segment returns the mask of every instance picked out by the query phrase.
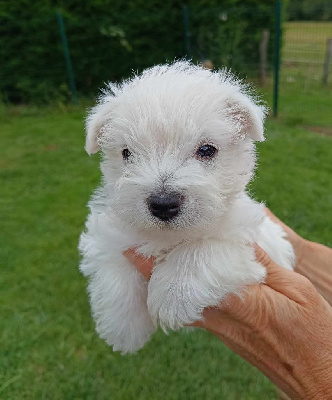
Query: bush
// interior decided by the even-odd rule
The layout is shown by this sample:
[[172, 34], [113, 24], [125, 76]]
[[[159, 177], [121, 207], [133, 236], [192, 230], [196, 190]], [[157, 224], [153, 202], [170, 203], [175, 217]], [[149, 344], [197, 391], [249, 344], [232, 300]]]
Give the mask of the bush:
[[[173, 60], [184, 56], [184, 30], [182, 4], [179, 0], [152, 0], [146, 1], [140, 0], [124, 2], [120, 0], [88, 0], [84, 2], [77, 0], [58, 1], [56, 4], [42, 0], [17, 0], [0, 6], [0, 92], [3, 97], [14, 103], [43, 103], [68, 101], [70, 97], [65, 63], [56, 15], [57, 10], [61, 11], [64, 19], [72, 63], [78, 91], [82, 95], [93, 95], [103, 83], [110, 80], [115, 81], [129, 76], [132, 70], [138, 71], [155, 64]], [[274, 22], [274, 9], [273, 2], [267, 6], [265, 1], [253, 0], [247, 1], [244, 8], [238, 0], [225, 0], [221, 8], [218, 0], [194, 0], [190, 2], [189, 17], [193, 59], [197, 62], [209, 57], [216, 66], [227, 65], [238, 71], [248, 70], [248, 64], [256, 74], [258, 58], [258, 46], [263, 29], [270, 29], [273, 34]]]

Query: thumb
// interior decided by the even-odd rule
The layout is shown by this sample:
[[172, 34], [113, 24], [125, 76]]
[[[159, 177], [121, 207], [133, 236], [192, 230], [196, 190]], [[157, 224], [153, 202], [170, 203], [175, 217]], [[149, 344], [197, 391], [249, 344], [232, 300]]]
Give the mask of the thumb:
[[153, 257], [147, 258], [144, 257], [135, 251], [135, 249], [127, 249], [123, 254], [137, 269], [147, 280], [149, 280], [151, 276], [154, 265], [154, 259]]

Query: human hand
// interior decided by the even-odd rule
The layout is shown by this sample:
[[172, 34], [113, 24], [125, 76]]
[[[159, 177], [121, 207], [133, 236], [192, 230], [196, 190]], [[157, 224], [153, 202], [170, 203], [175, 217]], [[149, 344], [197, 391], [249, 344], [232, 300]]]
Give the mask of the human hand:
[[[258, 284], [247, 287], [241, 298], [231, 295], [223, 301], [221, 308], [206, 308], [203, 315], [204, 321], [197, 321], [194, 325], [208, 330], [217, 336], [230, 348], [260, 370], [283, 391], [293, 399], [331, 399], [332, 386], [332, 309], [328, 304], [318, 293], [308, 279], [296, 273], [285, 269], [279, 266], [270, 259], [262, 249], [256, 246], [256, 259], [268, 270], [265, 284]], [[153, 258], [147, 260], [136, 254], [134, 250], [128, 250], [125, 255], [148, 280], [153, 268]]]
[[267, 208], [265, 208], [266, 214], [274, 222], [280, 225], [286, 233], [288, 240], [292, 243], [296, 258], [296, 262], [294, 270], [309, 279], [321, 295], [332, 305], [332, 249], [318, 243], [312, 242], [303, 238], [280, 220]]
[[307, 247], [309, 242], [296, 233], [296, 232], [284, 223], [278, 218], [266, 207], [265, 206], [265, 211], [267, 216], [275, 223], [281, 226], [285, 232], [287, 236], [287, 240], [292, 244], [296, 258], [296, 262], [295, 269], [296, 270], [297, 268], [301, 263]]

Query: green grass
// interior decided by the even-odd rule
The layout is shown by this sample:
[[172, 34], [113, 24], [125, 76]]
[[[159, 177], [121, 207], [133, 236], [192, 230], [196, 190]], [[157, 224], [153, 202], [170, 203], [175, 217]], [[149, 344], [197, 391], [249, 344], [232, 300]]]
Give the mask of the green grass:
[[[312, 22], [298, 21], [296, 22], [288, 22], [284, 24], [284, 32], [282, 53], [283, 71], [283, 77], [285, 82], [292, 86], [297, 86], [302, 85], [302, 90], [308, 92], [314, 88], [319, 89], [322, 85], [323, 68], [326, 52], [326, 43], [328, 38], [332, 38], [332, 22]], [[327, 85], [332, 88], [332, 66], [330, 66], [330, 78]]]
[[[2, 230], [0, 253], [1, 266], [0, 279], [1, 312], [0, 327], [0, 400], [41, 399], [110, 399], [114, 400], [147, 399], [181, 400], [185, 399], [270, 400], [277, 398], [273, 385], [255, 369], [233, 354], [211, 334], [201, 331], [171, 333], [168, 337], [159, 331], [138, 355], [122, 356], [113, 352], [95, 334], [86, 293], [86, 281], [78, 272], [77, 242], [87, 213], [86, 204], [92, 191], [99, 182], [98, 155], [90, 158], [83, 151], [83, 126], [84, 110], [56, 111], [42, 109], [32, 112], [14, 109], [4, 113], [1, 124], [0, 169], [1, 198], [0, 203]], [[260, 162], [256, 179], [251, 186], [251, 191], [257, 199], [266, 201], [273, 211], [305, 237], [331, 246], [332, 202], [332, 138], [315, 134], [306, 127], [319, 126], [332, 127], [331, 94], [328, 90], [303, 96], [290, 86], [281, 98], [281, 119], [267, 122], [267, 142], [259, 144]]]
[[324, 62], [324, 60], [326, 49], [326, 42], [327, 38], [332, 38], [332, 22], [312, 22], [299, 21], [295, 22], [288, 22], [284, 24], [284, 29], [285, 33], [284, 36], [283, 59], [300, 62]]

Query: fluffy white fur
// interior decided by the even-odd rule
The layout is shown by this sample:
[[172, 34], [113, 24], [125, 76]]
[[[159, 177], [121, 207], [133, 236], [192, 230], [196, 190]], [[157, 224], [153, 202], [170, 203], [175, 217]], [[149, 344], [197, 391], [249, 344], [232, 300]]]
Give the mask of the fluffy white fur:
[[[248, 91], [247, 87], [227, 71], [212, 72], [182, 61], [169, 65], [156, 66], [119, 85], [109, 84], [87, 119], [86, 151], [90, 154], [102, 149], [103, 159], [101, 166], [104, 181], [89, 203], [91, 212], [86, 222], [86, 230], [81, 236], [79, 247], [83, 257], [80, 268], [83, 274], [89, 277], [89, 290], [93, 315], [99, 335], [117, 350], [124, 353], [137, 351], [147, 342], [159, 323], [165, 329], [178, 329], [201, 318], [204, 307], [219, 305], [228, 293], [240, 294], [245, 285], [264, 281], [265, 269], [256, 261], [251, 244], [257, 243], [279, 264], [291, 269], [294, 262], [293, 250], [282, 229], [265, 216], [263, 204], [257, 203], [246, 194], [246, 186], [253, 175], [256, 160], [254, 141], [264, 141], [263, 124], [266, 110]], [[180, 212], [175, 218], [165, 222], [152, 215], [147, 203], [149, 196], [159, 192], [180, 194], [182, 201]], [[141, 254], [158, 258], [149, 284], [121, 254], [130, 247], [137, 247]], [[203, 144], [211, 144], [219, 150], [216, 156], [208, 160], [199, 159], [195, 153]], [[126, 147], [132, 153], [127, 161], [123, 161], [122, 152]]]

